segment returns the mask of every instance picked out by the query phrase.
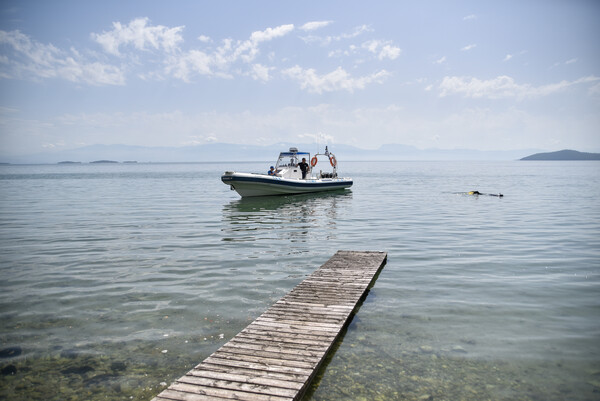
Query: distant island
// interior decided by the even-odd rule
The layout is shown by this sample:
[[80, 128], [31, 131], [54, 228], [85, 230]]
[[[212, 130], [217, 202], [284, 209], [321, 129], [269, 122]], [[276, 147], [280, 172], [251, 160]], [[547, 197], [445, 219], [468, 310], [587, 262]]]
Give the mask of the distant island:
[[[176, 147], [156, 147], [115, 144], [109, 145], [91, 145], [74, 149], [59, 150], [21, 156], [8, 157], [0, 154], [0, 161], [15, 164], [54, 164], [61, 161], [80, 161], [84, 164], [120, 163], [128, 165], [137, 161], [141, 163], [232, 162], [251, 162], [260, 161], [271, 164], [276, 155], [292, 146], [300, 149], [314, 151], [324, 149], [324, 145], [319, 145], [294, 142], [282, 142], [269, 145], [252, 145], [221, 143], [214, 143]], [[511, 150], [442, 149], [436, 148], [421, 149], [408, 145], [390, 143], [382, 145], [375, 149], [364, 149], [342, 144], [335, 144], [329, 148], [346, 161], [506, 161], [522, 160], [525, 156], [536, 159], [538, 153], [544, 151], [534, 148]], [[564, 159], [573, 159], [572, 155]]]
[[600, 160], [600, 153], [589, 153], [572, 150], [565, 149], [560, 151], [544, 153], [537, 153], [520, 159], [520, 160], [533, 161], [559, 161], [592, 160]]
[[73, 161], [62, 161], [57, 164], [81, 164], [81, 162]]

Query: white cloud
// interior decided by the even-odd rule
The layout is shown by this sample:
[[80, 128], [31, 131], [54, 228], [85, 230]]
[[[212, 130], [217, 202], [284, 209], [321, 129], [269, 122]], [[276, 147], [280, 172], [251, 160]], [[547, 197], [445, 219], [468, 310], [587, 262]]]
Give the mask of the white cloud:
[[578, 60], [577, 58], [573, 58], [573, 59], [568, 60], [564, 63], [566, 64], [569, 65], [567, 64], [572, 64], [577, 62]]
[[0, 116], [13, 114], [19, 112], [19, 110], [14, 108], [8, 107], [0, 106]]
[[269, 68], [253, 62], [260, 52], [260, 44], [286, 35], [294, 30], [294, 24], [290, 24], [253, 32], [248, 40], [242, 41], [235, 41], [231, 39], [225, 39], [217, 49], [209, 53], [199, 50], [191, 50], [170, 56], [166, 61], [165, 73], [190, 83], [194, 75], [205, 75], [226, 78], [233, 78], [231, 71], [233, 65], [239, 62], [250, 64], [250, 73], [242, 71], [242, 75], [249, 75], [258, 80], [267, 81], [269, 77]]
[[165, 70], [166, 73], [185, 82], [190, 82], [192, 75], [198, 74], [203, 75], [212, 75], [216, 72], [212, 70], [216, 64], [214, 56], [209, 55], [199, 50], [191, 50], [184, 54], [173, 57], [168, 61]]
[[401, 52], [401, 49], [397, 47], [392, 45], [390, 41], [373, 40], [362, 43], [362, 47], [372, 53], [376, 54], [379, 60], [383, 60], [384, 58], [388, 58], [392, 60], [398, 58]]
[[244, 62], [249, 63], [253, 61], [259, 52], [259, 43], [266, 42], [285, 35], [294, 30], [294, 24], [289, 24], [287, 25], [283, 25], [273, 28], [268, 28], [263, 31], [256, 31], [251, 34], [250, 39], [242, 42], [238, 42], [234, 47], [231, 41], [226, 41], [225, 45], [218, 50], [221, 54], [225, 54], [233, 48], [232, 54], [227, 56], [229, 62], [234, 62], [241, 58]]
[[600, 78], [593, 76], [586, 77], [573, 81], [563, 81], [553, 84], [544, 85], [537, 87], [527, 84], [517, 84], [514, 79], [508, 76], [499, 76], [493, 79], [487, 80], [481, 80], [477, 78], [469, 77], [451, 77], [445, 76], [440, 86], [440, 98], [452, 94], [461, 94], [466, 97], [473, 98], [486, 98], [490, 99], [513, 98], [521, 99], [541, 97], [562, 91], [571, 86], [584, 83], [597, 82]]
[[149, 47], [157, 50], [161, 49], [168, 52], [171, 52], [178, 48], [179, 43], [183, 41], [181, 34], [184, 26], [169, 28], [161, 25], [155, 26], [148, 26], [149, 18], [138, 18], [129, 22], [129, 24], [124, 26], [119, 22], [113, 22], [113, 30], [99, 34], [92, 33], [91, 37], [104, 48], [105, 51], [114, 55], [120, 55], [119, 48], [122, 46], [133, 45], [136, 50], [145, 50]]
[[301, 26], [299, 29], [305, 31], [311, 31], [319, 29], [329, 25], [334, 21], [311, 21], [313, 22], [308, 22]]
[[[95, 51], [84, 50], [80, 52], [76, 49], [62, 50], [50, 44], [38, 43], [18, 31], [8, 32], [0, 31], [0, 44], [4, 44], [13, 49], [13, 54], [7, 53], [0, 55], [0, 78], [31, 78], [35, 79], [58, 78], [73, 82], [97, 85], [121, 85], [125, 83], [125, 72], [132, 73], [141, 80], [162, 80], [173, 78], [189, 83], [199, 76], [206, 76], [231, 79], [237, 76], [250, 77], [258, 81], [266, 82], [271, 80], [273, 72], [278, 70], [275, 64], [278, 59], [273, 51], [263, 57], [259, 57], [264, 44], [288, 35], [296, 29], [293, 24], [285, 24], [252, 32], [246, 40], [224, 39], [215, 46], [202, 46], [216, 41], [211, 38], [201, 34], [189, 50], [182, 49], [184, 26], [172, 27], [153, 25], [148, 18], [136, 18], [125, 24], [114, 22], [112, 30], [90, 35], [94, 42], [100, 44], [107, 54], [118, 56], [112, 64], [97, 61], [108, 57]], [[311, 67], [297, 66], [285, 71], [283, 75], [294, 79], [310, 92], [319, 93], [340, 90], [351, 91], [364, 88], [369, 84], [383, 81], [390, 74], [383, 70], [359, 77], [354, 77], [341, 67], [324, 75], [318, 75]], [[378, 60], [396, 60], [402, 51], [389, 40], [369, 40], [360, 45], [350, 44], [347, 50], [329, 53], [338, 56], [353, 56], [362, 53], [360, 60], [354, 60], [355, 64], [366, 60], [363, 56], [368, 53]], [[368, 25], [362, 25], [354, 28], [351, 32], [325, 38], [325, 42], [350, 40], [372, 30]], [[332, 21], [314, 21], [305, 24], [299, 29], [314, 30], [328, 25]]]
[[473, 20], [477, 19], [477, 16], [475, 14], [471, 14], [469, 15], [468, 15], [464, 17], [463, 16], [463, 20]]
[[301, 140], [305, 139], [309, 139], [310, 142], [314, 142], [322, 144], [331, 144], [335, 143], [335, 137], [332, 135], [325, 134], [321, 132], [317, 132], [319, 133], [305, 133], [297, 135], [297, 137]]
[[282, 25], [275, 28], [268, 28], [263, 31], [256, 31], [251, 34], [250, 40], [255, 43], [261, 43], [259, 42], [269, 41], [275, 38], [283, 36], [291, 32], [294, 28], [294, 24], [288, 24], [286, 25]]
[[364, 33], [372, 31], [372, 30], [368, 25], [364, 24], [354, 28], [354, 29], [351, 33], [338, 35], [339, 36], [334, 36], [331, 38], [335, 41], [337, 41], [345, 39], [349, 39], [357, 37], [363, 34]]
[[74, 48], [67, 52], [59, 49], [51, 44], [43, 44], [31, 39], [19, 31], [0, 31], [0, 43], [12, 48], [12, 53], [1, 59], [0, 63], [4, 65], [3, 77], [8, 78], [28, 79], [55, 78], [63, 79], [77, 83], [84, 83], [94, 85], [121, 85], [125, 83], [124, 68], [98, 62], [90, 62], [84, 59]]
[[260, 64], [255, 64], [252, 66], [252, 70], [251, 75], [255, 80], [259, 80], [265, 82], [269, 81], [270, 78], [269, 73], [270, 68], [262, 65]]
[[466, 46], [462, 48], [461, 47], [461, 51], [467, 51], [471, 50], [477, 46], [476, 44], [470, 44]]
[[339, 35], [334, 35], [322, 37], [313, 35], [302, 37], [300, 38], [306, 43], [319, 43], [324, 46], [330, 45], [332, 43], [339, 42], [343, 40], [353, 39], [363, 34], [373, 30], [367, 25], [361, 25], [354, 28], [352, 32], [348, 33], [344, 33]]
[[355, 78], [339, 66], [336, 70], [324, 75], [318, 75], [314, 69], [304, 69], [298, 66], [296, 66], [283, 71], [283, 74], [299, 82], [302, 88], [307, 90], [312, 93], [320, 94], [324, 92], [330, 92], [344, 90], [351, 92], [357, 89], [364, 89], [368, 84], [375, 83], [381, 83], [391, 74], [384, 70], [363, 77]]
[[215, 133], [210, 133], [206, 135], [189, 135], [189, 140], [184, 140], [181, 144], [181, 145], [186, 146], [195, 146], [202, 145], [208, 143], [214, 143], [219, 141], [218, 137], [213, 134]]
[[[194, 75], [208, 75], [232, 78], [234, 74], [241, 74], [265, 82], [271, 80], [270, 72], [276, 68], [255, 61], [260, 51], [260, 44], [287, 35], [295, 29], [293, 24], [288, 24], [253, 32], [248, 40], [242, 41], [235, 41], [231, 39], [223, 40], [221, 45], [216, 50], [209, 52], [194, 50], [173, 55], [168, 59], [165, 73], [187, 82], [191, 81]], [[327, 74], [321, 76], [316, 73], [314, 69], [296, 66], [282, 71], [283, 75], [291, 78], [299, 82], [302, 88], [314, 93], [320, 93], [341, 90], [346, 90], [351, 92], [356, 89], [362, 89], [372, 82], [381, 82], [389, 73], [382, 71], [358, 78], [353, 77], [341, 67]], [[396, 59], [401, 54], [401, 49], [395, 46], [389, 41], [373, 40], [364, 43], [360, 48], [352, 45], [344, 54], [349, 55], [362, 48], [376, 55], [379, 60], [388, 59]], [[366, 25], [355, 28], [352, 34], [342, 35], [336, 38], [357, 36], [369, 29]], [[249, 64], [249, 66], [234, 70], [233, 65]], [[271, 61], [274, 57], [271, 53], [268, 57]]]
[[395, 59], [400, 56], [401, 50], [401, 49], [397, 47], [390, 45], [384, 45], [379, 54], [378, 57], [381, 60], [385, 58], [394, 59]]
[[[393, 45], [391, 41], [375, 40], [370, 40], [362, 43], [360, 46], [354, 45], [349, 45], [347, 49], [338, 49], [330, 51], [329, 50], [328, 57], [347, 57], [359, 54], [364, 50], [375, 55], [380, 60], [388, 59], [393, 60], [399, 57], [402, 51], [399, 47]], [[357, 60], [356, 63], [361, 62]]]
[[508, 61], [513, 58], [513, 55], [509, 54], [507, 54], [503, 60], [504, 62]]
[[446, 56], [442, 56], [441, 58], [434, 61], [434, 64], [443, 64], [446, 60]]

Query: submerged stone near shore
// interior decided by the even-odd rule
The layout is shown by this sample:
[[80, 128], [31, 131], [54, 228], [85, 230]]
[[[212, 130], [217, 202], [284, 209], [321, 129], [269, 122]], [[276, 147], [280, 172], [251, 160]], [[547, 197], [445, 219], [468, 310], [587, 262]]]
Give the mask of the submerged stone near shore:
[[10, 358], [15, 357], [21, 355], [22, 351], [21, 347], [16, 346], [14, 347], [10, 347], [0, 350], [0, 358]]
[[6, 376], [7, 375], [13, 375], [17, 373], [17, 368], [13, 365], [9, 365], [1, 369], [1, 374]]

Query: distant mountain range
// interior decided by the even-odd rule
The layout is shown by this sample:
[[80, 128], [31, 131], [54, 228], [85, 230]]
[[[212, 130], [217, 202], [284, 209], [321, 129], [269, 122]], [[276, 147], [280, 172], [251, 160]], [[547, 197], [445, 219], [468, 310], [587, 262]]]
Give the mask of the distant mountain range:
[[[216, 143], [182, 147], [154, 147], [119, 145], [93, 145], [70, 150], [66, 150], [42, 153], [16, 157], [0, 156], [0, 162], [18, 164], [51, 164], [63, 162], [79, 162], [86, 163], [102, 160], [116, 161], [159, 162], [212, 162], [259, 161], [274, 162], [280, 151], [284, 151], [293, 146], [303, 151], [314, 153], [318, 150], [322, 152], [325, 146], [313, 144], [281, 143], [265, 146]], [[333, 145], [328, 148], [337, 155], [338, 160], [355, 161], [388, 160], [517, 160], [540, 150], [484, 151], [464, 149], [446, 150], [433, 148], [422, 150], [411, 146], [396, 144], [386, 144], [375, 150], [367, 150], [347, 145]]]
[[572, 150], [565, 149], [560, 151], [544, 153], [537, 153], [523, 158], [520, 160], [555, 161], [580, 160], [600, 160], [600, 153], [589, 153]]

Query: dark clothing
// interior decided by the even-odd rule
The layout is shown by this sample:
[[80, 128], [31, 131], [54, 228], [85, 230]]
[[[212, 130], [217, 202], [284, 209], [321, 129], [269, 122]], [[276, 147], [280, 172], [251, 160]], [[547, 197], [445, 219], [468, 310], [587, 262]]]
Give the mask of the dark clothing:
[[302, 172], [302, 179], [305, 179], [309, 168], [307, 163], [303, 161], [304, 162], [300, 162], [298, 165], [300, 168]]

